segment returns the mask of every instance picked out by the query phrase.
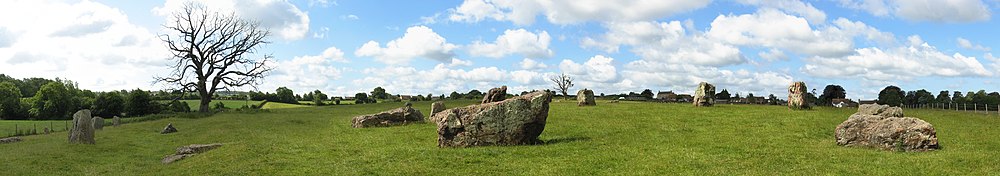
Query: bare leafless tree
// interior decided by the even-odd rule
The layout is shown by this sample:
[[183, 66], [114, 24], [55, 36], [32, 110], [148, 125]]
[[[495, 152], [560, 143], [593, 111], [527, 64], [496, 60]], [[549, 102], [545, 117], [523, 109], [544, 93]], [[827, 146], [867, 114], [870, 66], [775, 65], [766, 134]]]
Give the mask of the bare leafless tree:
[[258, 54], [258, 48], [268, 43], [267, 39], [270, 33], [267, 29], [262, 28], [259, 22], [242, 19], [232, 13], [226, 14], [212, 11], [201, 5], [187, 2], [181, 10], [173, 14], [172, 22], [163, 26], [173, 34], [161, 34], [160, 37], [169, 49], [172, 55], [169, 60], [173, 61], [171, 74], [164, 77], [156, 77], [156, 82], [164, 83], [186, 92], [196, 92], [200, 97], [200, 112], [208, 112], [212, 97], [217, 90], [228, 90], [232, 87], [252, 86], [256, 88], [272, 68], [265, 65], [268, 60], [274, 58], [268, 54]]
[[550, 81], [551, 81], [556, 85], [555, 89], [560, 91], [563, 94], [564, 98], [568, 98], [568, 91], [570, 87], [574, 86], [572, 82], [574, 82], [572, 78], [565, 74], [562, 74], [558, 75], [554, 75], [550, 77]]

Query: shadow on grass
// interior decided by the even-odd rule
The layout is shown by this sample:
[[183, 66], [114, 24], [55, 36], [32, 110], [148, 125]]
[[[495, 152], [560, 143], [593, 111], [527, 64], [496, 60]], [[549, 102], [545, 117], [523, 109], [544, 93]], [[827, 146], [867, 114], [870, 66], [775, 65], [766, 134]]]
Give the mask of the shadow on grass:
[[567, 143], [581, 141], [586, 141], [592, 139], [589, 137], [559, 137], [561, 138], [557, 138], [541, 141], [543, 142], [539, 145], [550, 145], [562, 143]]

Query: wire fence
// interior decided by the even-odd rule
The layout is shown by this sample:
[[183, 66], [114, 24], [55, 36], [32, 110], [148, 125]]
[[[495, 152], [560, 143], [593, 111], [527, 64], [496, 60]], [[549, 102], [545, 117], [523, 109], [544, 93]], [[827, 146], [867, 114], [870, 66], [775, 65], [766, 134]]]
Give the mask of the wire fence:
[[[49, 134], [59, 132], [69, 131], [73, 126], [72, 121], [68, 120], [63, 121], [25, 121], [13, 122], [9, 125], [0, 125], [0, 138], [3, 138], [17, 136], [38, 135]], [[206, 117], [212, 114], [196, 113], [175, 113], [169, 114], [156, 114], [139, 117], [121, 118], [120, 121], [120, 125], [168, 118], [172, 117], [187, 118], [197, 118]], [[105, 127], [113, 126], [113, 118], [104, 119]]]
[[925, 104], [905, 105], [901, 106], [904, 108], [915, 109], [932, 109], [951, 110], [964, 112], [968, 112], [990, 114], [995, 114], [1000, 115], [1000, 104], [992, 104], [964, 103], [933, 103], [929, 104]]

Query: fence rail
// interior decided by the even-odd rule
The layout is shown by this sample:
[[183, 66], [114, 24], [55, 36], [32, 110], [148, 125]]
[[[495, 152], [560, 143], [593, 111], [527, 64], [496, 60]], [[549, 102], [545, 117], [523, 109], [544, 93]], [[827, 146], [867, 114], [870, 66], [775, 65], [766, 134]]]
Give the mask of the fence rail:
[[1000, 104], [991, 105], [991, 104], [965, 103], [933, 103], [929, 104], [901, 105], [901, 107], [905, 108], [914, 109], [932, 109], [951, 110], [964, 112], [968, 112], [990, 114], [995, 114], [1000, 115]]

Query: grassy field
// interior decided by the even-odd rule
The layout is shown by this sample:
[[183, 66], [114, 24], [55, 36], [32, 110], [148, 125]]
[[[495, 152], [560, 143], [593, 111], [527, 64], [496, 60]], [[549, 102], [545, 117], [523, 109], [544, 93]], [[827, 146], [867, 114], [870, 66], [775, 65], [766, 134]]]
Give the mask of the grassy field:
[[[235, 100], [212, 100], [209, 107], [211, 108], [212, 106], [218, 102], [222, 102], [226, 106], [225, 107], [233, 109], [243, 107], [241, 106], [248, 105], [257, 105], [262, 101], [257, 101]], [[197, 111], [200, 107], [200, 100], [179, 100], [188, 104], [192, 111]], [[161, 103], [168, 103], [171, 101], [161, 101]]]
[[[936, 110], [905, 110], [907, 116], [917, 117], [934, 124], [943, 150], [920, 153], [908, 153], [842, 147], [835, 145], [833, 129], [856, 110], [824, 108], [808, 111], [790, 111], [781, 106], [727, 105], [697, 109], [687, 104], [670, 104], [625, 102], [613, 104], [600, 102], [597, 107], [577, 107], [574, 102], [564, 101], [552, 105], [545, 130], [540, 137], [547, 144], [528, 146], [500, 146], [465, 148], [437, 148], [435, 126], [431, 123], [382, 128], [357, 129], [349, 127], [351, 117], [399, 107], [404, 103], [384, 103], [365, 105], [277, 108], [261, 113], [222, 113], [201, 119], [170, 118], [107, 128], [97, 132], [97, 145], [74, 145], [66, 143], [66, 133], [23, 137], [23, 142], [0, 145], [0, 166], [6, 175], [203, 175], [515, 175], [728, 175], [732, 174], [779, 175], [991, 175], [1000, 169], [1000, 116]], [[181, 145], [224, 142], [221, 148], [168, 165], [160, 164], [160, 160]], [[168, 123], [173, 123], [180, 132], [163, 136], [157, 132]], [[418, 102], [413, 105], [426, 114], [431, 102]], [[476, 101], [446, 102], [449, 107], [471, 104]]]

